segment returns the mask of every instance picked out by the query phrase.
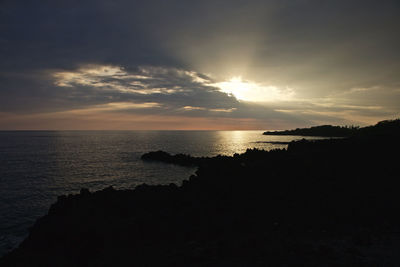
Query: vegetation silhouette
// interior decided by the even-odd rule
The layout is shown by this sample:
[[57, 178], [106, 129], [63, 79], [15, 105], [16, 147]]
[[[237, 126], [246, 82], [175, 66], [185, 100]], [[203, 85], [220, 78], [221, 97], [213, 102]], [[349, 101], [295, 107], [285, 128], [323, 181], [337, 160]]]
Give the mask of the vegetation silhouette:
[[383, 121], [374, 126], [359, 129], [348, 138], [308, 141], [303, 139], [289, 144], [288, 149], [267, 151], [251, 149], [242, 154], [209, 158], [198, 158], [187, 155], [172, 155], [159, 151], [143, 155], [143, 160], [155, 160], [186, 166], [198, 166], [197, 172], [179, 186], [174, 184], [154, 186], [143, 184], [132, 190], [115, 190], [111, 187], [92, 193], [85, 189], [76, 195], [60, 196], [47, 215], [39, 219], [31, 229], [28, 238], [16, 249], [0, 260], [2, 266], [228, 266], [400, 266], [400, 259], [395, 256], [399, 249], [400, 219], [398, 215], [400, 205], [398, 161], [397, 154], [400, 148], [400, 120]]

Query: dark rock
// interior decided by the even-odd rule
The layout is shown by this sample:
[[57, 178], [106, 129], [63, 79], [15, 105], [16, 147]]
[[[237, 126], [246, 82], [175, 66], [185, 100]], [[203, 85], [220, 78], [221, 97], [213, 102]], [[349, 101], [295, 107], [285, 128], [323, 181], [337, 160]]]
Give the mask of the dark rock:
[[85, 188], [82, 188], [80, 191], [80, 195], [85, 196], [90, 195], [90, 193], [89, 189]]

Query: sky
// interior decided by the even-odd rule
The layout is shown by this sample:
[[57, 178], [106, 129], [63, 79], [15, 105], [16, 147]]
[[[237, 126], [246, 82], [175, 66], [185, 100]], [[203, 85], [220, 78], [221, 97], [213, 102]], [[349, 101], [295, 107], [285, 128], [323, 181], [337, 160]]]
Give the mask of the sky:
[[277, 130], [325, 124], [369, 126], [381, 120], [400, 118], [400, 1], [316, 0], [204, 0], [198, 1], [158, 0], [36, 1], [0, 0], [0, 130]]

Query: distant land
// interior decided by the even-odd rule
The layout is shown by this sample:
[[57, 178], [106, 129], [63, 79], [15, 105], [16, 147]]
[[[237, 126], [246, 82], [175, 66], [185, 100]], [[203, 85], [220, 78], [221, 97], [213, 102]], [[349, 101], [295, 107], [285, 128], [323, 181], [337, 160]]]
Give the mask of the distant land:
[[315, 126], [308, 128], [299, 128], [291, 130], [275, 131], [267, 131], [262, 134], [265, 135], [277, 135], [282, 136], [286, 135], [309, 136], [332, 137], [349, 137], [357, 135], [370, 135], [375, 133], [380, 134], [390, 134], [390, 131], [395, 130], [392, 127], [400, 122], [400, 118], [395, 120], [387, 120], [379, 122], [374, 126], [358, 127], [360, 126], [337, 126], [327, 125]]
[[173, 155], [160, 151], [145, 153], [141, 159], [145, 161], [158, 161], [186, 166], [198, 166], [196, 173], [179, 185], [174, 184], [153, 186], [142, 184], [131, 190], [116, 190], [110, 187], [95, 193], [83, 188], [80, 193], [61, 196], [50, 208], [48, 214], [37, 220], [20, 246], [0, 259], [0, 266], [197, 266], [400, 266], [400, 238], [400, 218], [398, 214], [400, 207], [398, 160], [397, 154], [400, 149], [400, 120], [380, 121], [377, 125], [356, 129], [350, 137], [319, 140], [304, 140], [290, 142], [287, 149], [277, 149], [269, 151], [250, 149], [242, 154], [201, 158], [183, 154]]
[[277, 131], [267, 131], [262, 134], [267, 135], [278, 135], [282, 136], [286, 135], [309, 136], [333, 137], [346, 137], [350, 136], [356, 132], [359, 128], [359, 127], [336, 126], [328, 125], [322, 125], [320, 126], [316, 126], [309, 128], [299, 128], [291, 130]]

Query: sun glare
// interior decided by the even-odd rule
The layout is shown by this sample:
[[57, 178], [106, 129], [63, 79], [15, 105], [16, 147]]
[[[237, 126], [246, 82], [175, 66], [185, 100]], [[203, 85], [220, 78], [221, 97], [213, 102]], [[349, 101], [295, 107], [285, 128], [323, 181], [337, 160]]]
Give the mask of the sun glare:
[[234, 95], [235, 97], [239, 99], [246, 100], [246, 92], [248, 93], [249, 90], [251, 90], [253, 86], [250, 84], [242, 81], [242, 79], [239, 75], [239, 77], [234, 77], [229, 80], [230, 81], [218, 83], [220, 88], [221, 88], [223, 92]]
[[216, 83], [215, 86], [220, 87], [221, 91], [232, 95], [239, 100], [257, 102], [264, 102], [280, 100], [289, 100], [294, 93], [290, 88], [286, 88], [283, 90], [277, 87], [273, 86], [264, 86], [257, 83], [252, 82], [243, 80], [241, 76], [236, 76], [227, 81]]

